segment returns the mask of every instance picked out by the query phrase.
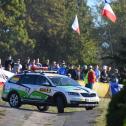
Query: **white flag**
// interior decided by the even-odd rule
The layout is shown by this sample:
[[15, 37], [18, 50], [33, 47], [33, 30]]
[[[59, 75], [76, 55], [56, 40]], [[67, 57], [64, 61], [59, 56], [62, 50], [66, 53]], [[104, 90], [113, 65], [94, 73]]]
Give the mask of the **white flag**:
[[80, 36], [80, 30], [78, 20], [77, 16], [76, 14], [74, 21], [72, 25], [72, 29], [78, 33]]

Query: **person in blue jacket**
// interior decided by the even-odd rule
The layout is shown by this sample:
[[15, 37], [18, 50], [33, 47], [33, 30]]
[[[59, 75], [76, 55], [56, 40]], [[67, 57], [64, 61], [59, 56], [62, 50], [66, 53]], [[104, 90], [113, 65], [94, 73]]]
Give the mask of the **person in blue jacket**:
[[57, 73], [63, 75], [67, 75], [67, 69], [65, 64], [63, 62], [61, 66], [58, 70]]
[[120, 75], [118, 71], [118, 69], [115, 69], [110, 79], [110, 84], [111, 94], [113, 95], [119, 92], [120, 90], [119, 83]]

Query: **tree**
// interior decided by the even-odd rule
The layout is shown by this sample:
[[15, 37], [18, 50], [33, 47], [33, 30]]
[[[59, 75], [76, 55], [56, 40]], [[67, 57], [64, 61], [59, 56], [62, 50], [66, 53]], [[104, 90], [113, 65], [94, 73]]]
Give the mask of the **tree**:
[[[91, 34], [92, 32], [91, 27], [92, 29], [92, 17], [89, 9], [86, 4], [87, 3], [82, 0], [81, 0], [77, 2], [76, 0], [72, 0], [66, 1], [68, 0], [61, 1], [57, 0], [51, 1], [52, 0], [44, 1], [39, 0], [35, 1], [31, 0], [33, 1], [25, 1], [27, 6], [27, 16], [28, 14], [27, 22], [28, 20], [27, 26], [30, 36], [34, 38], [36, 41], [36, 45], [34, 53], [35, 56], [40, 57], [49, 58], [53, 60], [57, 60], [64, 59], [69, 62], [72, 63], [95, 63], [97, 59], [97, 45]], [[79, 14], [78, 15], [81, 31], [81, 35], [79, 36], [75, 33], [72, 31], [71, 26], [75, 17], [75, 14]]]
[[19, 57], [21, 58], [29, 54], [29, 50], [31, 53], [32, 48], [34, 48], [34, 41], [28, 37], [27, 29], [25, 27], [26, 23], [24, 17], [26, 11], [26, 7], [23, 0], [10, 0], [0, 8], [0, 42], [0, 51], [1, 49], [0, 57], [4, 59], [5, 59], [6, 56], [11, 54], [13, 56]]
[[125, 66], [126, 60], [126, 55], [125, 57], [126, 49], [125, 51], [126, 45], [126, 23], [125, 25], [126, 19], [126, 11], [125, 13], [126, 6], [126, 2], [123, 0], [122, 0], [115, 2], [115, 3], [113, 7], [116, 12], [117, 18], [118, 18], [117, 22], [113, 28], [112, 29], [113, 35], [112, 33], [114, 45], [113, 46], [115, 54], [114, 52], [114, 58], [117, 65], [123, 67], [121, 66]]
[[125, 45], [126, 27], [125, 21], [126, 23], [126, 16], [125, 12], [126, 6], [126, 2], [124, 0], [120, 0], [120, 1], [117, 0], [110, 3], [112, 8], [115, 13], [117, 17], [117, 19], [116, 23], [113, 23], [107, 19], [102, 17], [100, 13], [101, 13], [101, 9], [103, 8], [104, 4], [102, 3], [96, 8], [97, 10], [98, 15], [100, 15], [97, 21], [97, 32], [94, 32], [99, 35], [98, 39], [96, 36], [96, 40], [99, 41], [99, 45], [104, 42], [107, 42], [109, 44], [109, 48], [105, 49], [102, 49], [102, 53], [101, 53], [103, 58], [108, 60], [108, 64], [113, 64], [115, 66], [121, 66], [125, 65], [125, 61], [126, 57], [124, 54], [126, 53], [125, 49]]

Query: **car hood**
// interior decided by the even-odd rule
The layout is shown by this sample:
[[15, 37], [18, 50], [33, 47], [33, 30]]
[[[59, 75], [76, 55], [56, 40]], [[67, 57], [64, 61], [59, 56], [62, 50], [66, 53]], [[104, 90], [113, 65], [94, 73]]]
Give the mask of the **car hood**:
[[68, 92], [72, 92], [85, 93], [90, 93], [88, 94], [93, 93], [97, 93], [91, 89], [87, 88], [83, 86], [58, 86], [56, 87], [63, 91]]

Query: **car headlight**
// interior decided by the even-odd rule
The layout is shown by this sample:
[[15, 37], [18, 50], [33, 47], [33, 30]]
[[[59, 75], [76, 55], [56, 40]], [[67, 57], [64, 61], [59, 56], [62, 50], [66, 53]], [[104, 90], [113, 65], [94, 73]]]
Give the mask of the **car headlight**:
[[80, 96], [79, 93], [73, 92], [68, 92], [68, 95], [79, 96]]

